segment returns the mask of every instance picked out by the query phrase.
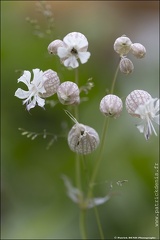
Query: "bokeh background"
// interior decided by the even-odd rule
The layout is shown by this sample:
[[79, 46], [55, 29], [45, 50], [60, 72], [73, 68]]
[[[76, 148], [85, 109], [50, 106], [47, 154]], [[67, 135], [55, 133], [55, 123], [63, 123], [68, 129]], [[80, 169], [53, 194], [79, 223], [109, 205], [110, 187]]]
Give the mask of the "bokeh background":
[[[95, 85], [87, 96], [89, 100], [80, 104], [80, 122], [95, 128], [100, 135], [104, 119], [99, 110], [99, 102], [106, 93], [106, 89], [110, 88], [111, 84], [118, 62], [118, 56], [113, 49], [113, 44], [116, 38], [125, 33], [134, 42], [139, 42], [145, 46], [147, 50], [146, 58], [140, 60], [129, 54], [136, 70], [128, 76], [119, 73], [115, 89], [115, 94], [119, 95], [124, 101], [126, 96], [134, 89], [142, 89], [147, 91], [154, 97], [159, 97], [159, 20], [158, 1], [49, 1], [45, 3], [50, 5], [54, 15], [54, 27], [52, 33], [46, 37], [37, 37], [34, 33], [34, 28], [25, 18], [37, 19], [42, 31], [46, 30], [47, 23], [42, 13], [37, 11], [37, 1], [1, 1], [1, 146], [1, 150], [2, 222], [2, 239], [80, 239], [79, 223], [79, 208], [67, 196], [61, 174], [67, 175], [75, 185], [75, 155], [69, 149], [65, 138], [59, 138], [47, 151], [47, 147], [51, 137], [44, 138], [40, 136], [33, 140], [22, 135], [18, 128], [23, 128], [29, 131], [40, 132], [44, 129], [59, 136], [64, 133], [66, 124], [71, 128], [72, 124], [63, 110], [64, 106], [58, 103], [54, 108], [47, 104], [44, 110], [37, 106], [28, 113], [20, 100], [13, 95], [18, 87], [24, 88], [23, 84], [17, 84], [17, 79], [21, 76], [21, 71], [39, 68], [44, 71], [50, 68], [57, 72], [62, 82], [68, 80], [74, 81], [74, 71], [67, 70], [60, 63], [56, 56], [50, 56], [47, 51], [48, 44], [55, 39], [61, 39], [70, 32], [75, 31], [83, 33], [88, 38], [91, 57], [87, 63], [79, 67], [79, 79], [81, 87], [88, 79], [92, 77]], [[112, 239], [116, 236], [145, 237], [154, 237], [158, 240], [158, 227], [155, 227], [154, 188], [155, 184], [154, 180], [155, 172], [154, 165], [158, 162], [159, 150], [158, 146], [159, 138], [153, 135], [149, 141], [145, 140], [143, 134], [139, 133], [135, 126], [138, 121], [127, 114], [124, 109], [119, 119], [110, 121], [103, 160], [96, 180], [95, 191], [95, 196], [104, 196], [110, 191], [117, 193], [106, 203], [98, 207], [102, 225], [106, 239]], [[89, 210], [87, 216], [87, 227], [89, 239], [98, 239], [99, 235], [93, 210]], [[94, 153], [86, 159], [88, 167], [88, 174], [91, 174], [94, 164]], [[116, 182], [122, 180], [128, 180], [123, 186], [118, 186]], [[51, 100], [58, 100], [54, 95]]]

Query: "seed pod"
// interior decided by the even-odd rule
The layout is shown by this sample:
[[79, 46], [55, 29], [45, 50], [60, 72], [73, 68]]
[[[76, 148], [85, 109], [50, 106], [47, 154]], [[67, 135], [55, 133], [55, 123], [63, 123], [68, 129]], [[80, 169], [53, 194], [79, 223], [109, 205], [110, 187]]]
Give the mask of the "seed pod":
[[98, 133], [92, 128], [88, 126], [78, 123], [76, 123], [71, 129], [68, 135], [68, 144], [71, 150], [80, 154], [84, 154], [84, 155], [88, 154], [92, 152], [98, 147], [99, 143], [100, 142]]
[[120, 53], [120, 56], [126, 55], [130, 50], [131, 49], [131, 45], [132, 43], [130, 39], [124, 35], [125, 36], [122, 36], [116, 39], [114, 45], [114, 49], [119, 55]]
[[46, 91], [45, 93], [41, 94], [41, 96], [45, 98], [48, 97], [49, 97], [56, 93], [59, 85], [60, 85], [60, 81], [58, 76], [56, 72], [50, 69], [49, 69], [43, 72], [44, 86], [44, 87]]
[[48, 45], [48, 50], [49, 54], [53, 54], [56, 55], [57, 54], [57, 50], [59, 47], [63, 47], [64, 45], [63, 41], [62, 41], [58, 39], [53, 41]]
[[131, 45], [131, 50], [132, 54], [138, 58], [141, 58], [145, 57], [146, 51], [145, 47], [141, 44], [139, 43], [135, 43]]
[[92, 128], [86, 125], [80, 124], [72, 115], [69, 111], [65, 110], [65, 112], [72, 120], [75, 124], [71, 129], [68, 134], [68, 144], [71, 150], [80, 154], [84, 154], [85, 155], [90, 153], [96, 149], [98, 147], [99, 143], [100, 142], [98, 133]]
[[117, 96], [112, 94], [109, 94], [102, 98], [102, 99], [100, 103], [100, 111], [106, 116], [112, 117], [116, 118], [119, 117], [121, 112], [123, 108], [123, 104], [121, 99]]
[[125, 74], [129, 74], [133, 72], [134, 68], [134, 66], [131, 60], [125, 57], [124, 57], [122, 58], [121, 58], [119, 67], [121, 72]]
[[126, 109], [128, 113], [134, 117], [139, 117], [140, 119], [140, 115], [136, 114], [135, 113], [136, 109], [140, 106], [139, 105], [147, 104], [145, 103], [152, 98], [150, 94], [147, 92], [143, 90], [135, 90], [131, 92], [127, 97], [125, 102], [126, 106]]
[[70, 81], [65, 81], [67, 82], [64, 82], [58, 87], [57, 92], [58, 97], [60, 102], [65, 105], [74, 105], [79, 103], [80, 102], [80, 98], [79, 96], [80, 92], [78, 87], [77, 84]]

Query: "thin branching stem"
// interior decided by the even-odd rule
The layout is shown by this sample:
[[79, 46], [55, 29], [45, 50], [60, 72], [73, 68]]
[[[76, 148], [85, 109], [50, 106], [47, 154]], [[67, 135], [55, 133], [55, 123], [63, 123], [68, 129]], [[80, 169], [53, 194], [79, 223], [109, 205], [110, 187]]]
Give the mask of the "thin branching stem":
[[[75, 117], [77, 120], [78, 122], [79, 120], [79, 115], [78, 106], [77, 104], [74, 108], [74, 111]], [[76, 68], [75, 71], [75, 82], [78, 86], [79, 82], [79, 77], [78, 72], [78, 68]]]
[[116, 70], [115, 73], [115, 74], [113, 79], [111, 88], [110, 93], [111, 94], [113, 94], [115, 86], [115, 85], [117, 78], [119, 70], [119, 62]]
[[[88, 197], [89, 199], [92, 194], [92, 190], [94, 183], [99, 167], [101, 161], [103, 156], [103, 151], [104, 149], [106, 136], [109, 123], [109, 119], [107, 116], [104, 121], [104, 125], [102, 130], [102, 134], [101, 143], [97, 159], [96, 160], [95, 167], [92, 174], [89, 186]], [[117, 68], [118, 69], [116, 69], [112, 83], [111, 89], [110, 91], [111, 95], [114, 91], [116, 80], [118, 75], [119, 67], [119, 62]]]
[[[109, 117], [105, 118], [103, 127], [102, 132], [101, 144], [99, 150], [98, 155], [96, 159], [95, 166], [92, 174], [91, 177], [89, 184], [89, 188], [87, 196], [87, 199], [90, 199], [93, 195], [93, 190], [94, 182], [96, 178], [100, 164], [103, 158], [103, 155], [105, 143], [107, 132], [107, 131], [109, 124]], [[95, 206], [94, 209], [96, 217], [97, 223], [99, 230], [101, 238], [102, 239], [104, 239], [104, 236], [102, 228], [99, 217], [97, 208]], [[119, 66], [119, 62], [117, 68], [118, 69], [116, 69], [112, 83], [111, 90], [110, 89], [110, 94], [113, 94], [117, 77], [118, 76]]]

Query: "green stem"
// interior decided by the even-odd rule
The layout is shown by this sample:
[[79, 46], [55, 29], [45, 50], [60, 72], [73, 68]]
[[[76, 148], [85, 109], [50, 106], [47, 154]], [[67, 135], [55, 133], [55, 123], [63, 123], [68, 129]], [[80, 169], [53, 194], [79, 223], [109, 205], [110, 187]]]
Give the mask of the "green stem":
[[[80, 165], [80, 159], [79, 154], [76, 154], [76, 172], [77, 186], [80, 191], [81, 189], [81, 173], [80, 168], [81, 170]], [[78, 106], [76, 106], [78, 105], [74, 106], [74, 116], [78, 122], [79, 120]], [[75, 82], [78, 86], [78, 68], [76, 68], [75, 71]]]
[[86, 210], [85, 209], [81, 209], [80, 216], [80, 229], [82, 237], [82, 239], [87, 239], [86, 222], [85, 219], [86, 221]]
[[[81, 181], [81, 170], [80, 172], [81, 168], [80, 163], [80, 159], [79, 154], [76, 154], [76, 176], [77, 188], [81, 191], [82, 190]], [[81, 198], [80, 200], [82, 200]]]
[[[82, 205], [84, 200], [83, 199], [82, 200], [83, 196], [78, 196], [80, 197], [79, 201], [80, 199], [80, 230], [82, 237], [82, 239], [87, 239], [86, 226], [85, 220], [86, 214], [86, 210], [82, 208]], [[76, 175], [77, 187], [82, 193], [81, 173], [81, 165], [80, 158], [79, 154], [76, 154]], [[78, 106], [77, 104], [74, 108], [74, 116], [78, 122], [79, 120], [79, 111]], [[76, 68], [75, 71], [75, 82], [78, 86], [79, 83], [78, 68]]]
[[[77, 120], [78, 122], [79, 120], [79, 115], [78, 106], [77, 104], [74, 108], [74, 111], [75, 117]], [[78, 72], [78, 68], [76, 68], [75, 71], [75, 82], [78, 86], [79, 82], [79, 77]]]
[[109, 118], [105, 118], [104, 125], [102, 133], [102, 138], [100, 147], [99, 152], [99, 156], [98, 154], [97, 160], [95, 164], [95, 165], [90, 181], [88, 195], [87, 194], [89, 200], [90, 196], [91, 198], [92, 192], [92, 191], [94, 183], [98, 170], [102, 157], [103, 153], [103, 151], [105, 143], [105, 139], [108, 127], [109, 122]]
[[98, 210], [96, 206], [94, 206], [94, 209], [96, 218], [99, 231], [101, 239], [104, 240], [104, 236], [101, 224], [99, 216]]
[[85, 174], [85, 178], [86, 182], [85, 185], [88, 186], [89, 182], [89, 175], [87, 166], [86, 162], [87, 164], [86, 156], [84, 155], [82, 155], [82, 159], [83, 169]]
[[[102, 228], [99, 216], [98, 210], [96, 206], [94, 206], [94, 210], [97, 223], [101, 239], [104, 239], [103, 229]], [[87, 183], [87, 187], [89, 184], [89, 175], [87, 169], [85, 156], [83, 154], [82, 159], [82, 161], [84, 170]], [[92, 199], [93, 197], [93, 192], [92, 194]]]
[[118, 75], [119, 69], [119, 62], [118, 65], [113, 79], [111, 88], [110, 93], [111, 94], [113, 94], [116, 81]]
[[[101, 143], [99, 151], [99, 154], [96, 161], [94, 170], [93, 171], [90, 182], [89, 186], [88, 197], [89, 199], [92, 194], [93, 183], [94, 183], [98, 170], [103, 154], [104, 147], [105, 143], [106, 135], [109, 123], [109, 119], [107, 116], [104, 121], [104, 124], [102, 132], [102, 136]], [[116, 81], [118, 75], [119, 67], [119, 62], [117, 68], [118, 69], [116, 69], [112, 83], [111, 89], [110, 93], [112, 94], [114, 91], [114, 89]]]

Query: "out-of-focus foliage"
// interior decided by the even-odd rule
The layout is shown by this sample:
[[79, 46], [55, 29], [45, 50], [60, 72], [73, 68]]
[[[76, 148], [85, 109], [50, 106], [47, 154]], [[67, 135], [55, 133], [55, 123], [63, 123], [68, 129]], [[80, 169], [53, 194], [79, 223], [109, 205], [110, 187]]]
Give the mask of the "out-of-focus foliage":
[[[113, 44], [116, 38], [125, 33], [134, 42], [139, 42], [145, 46], [147, 51], [146, 57], [141, 60], [131, 56], [135, 69], [131, 75], [127, 76], [119, 73], [115, 89], [115, 93], [124, 101], [126, 96], [135, 89], [143, 89], [147, 91], [154, 97], [158, 97], [159, 61], [159, 34], [158, 1], [47, 1], [53, 12], [54, 22], [50, 32], [37, 36], [34, 30], [40, 27], [43, 33], [47, 28], [46, 18], [41, 12], [37, 11], [37, 1], [1, 1], [1, 116], [2, 122], [1, 131], [2, 147], [1, 145], [2, 189], [2, 239], [76, 239], [80, 238], [79, 223], [79, 208], [67, 197], [65, 187], [61, 177], [62, 173], [67, 175], [75, 185], [75, 155], [68, 148], [66, 138], [63, 137], [72, 125], [64, 111], [64, 107], [59, 103], [52, 108], [48, 103], [44, 110], [37, 106], [28, 113], [20, 100], [14, 96], [15, 91], [21, 85], [16, 83], [23, 70], [31, 70], [35, 68], [39, 68], [44, 71], [50, 68], [57, 72], [62, 82], [67, 80], [74, 81], [74, 71], [65, 69], [60, 63], [58, 57], [49, 55], [47, 51], [48, 44], [55, 39], [62, 39], [68, 33], [74, 31], [81, 32], [88, 38], [91, 57], [87, 63], [79, 67], [79, 80], [82, 87], [90, 77], [94, 81], [94, 86], [87, 95], [88, 99], [80, 104], [80, 122], [93, 127], [100, 135], [104, 117], [99, 110], [100, 101], [110, 87], [118, 61], [118, 56], [113, 49]], [[158, 229], [155, 225], [154, 190], [154, 178], [155, 172], [154, 165], [158, 160], [158, 137], [152, 136], [148, 143], [135, 127], [136, 120], [129, 116], [124, 109], [119, 119], [110, 121], [105, 149], [104, 158], [100, 167], [94, 191], [96, 196], [105, 196], [111, 189], [115, 193], [113, 197], [103, 205], [98, 207], [104, 233], [107, 239], [111, 239], [115, 236], [146, 236], [158, 238]], [[43, 132], [43, 129], [60, 137], [46, 150], [52, 136], [39, 136], [33, 140], [22, 135], [18, 128], [23, 128], [32, 132]], [[91, 239], [99, 238], [94, 212], [91, 208], [87, 215], [87, 228]], [[93, 154], [86, 159], [90, 175], [94, 165]], [[122, 180], [127, 180], [122, 186], [115, 183]], [[56, 95], [49, 99], [56, 101]], [[28, 22], [32, 18], [32, 25]]]

